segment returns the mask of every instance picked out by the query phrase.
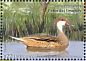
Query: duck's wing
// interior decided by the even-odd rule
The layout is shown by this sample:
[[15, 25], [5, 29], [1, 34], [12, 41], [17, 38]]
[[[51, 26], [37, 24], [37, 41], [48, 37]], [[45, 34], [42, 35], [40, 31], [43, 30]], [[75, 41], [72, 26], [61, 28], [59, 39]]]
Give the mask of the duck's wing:
[[33, 39], [37, 41], [41, 41], [52, 42], [57, 42], [58, 41], [58, 37], [53, 36], [49, 35], [37, 35], [28, 37], [29, 39]]

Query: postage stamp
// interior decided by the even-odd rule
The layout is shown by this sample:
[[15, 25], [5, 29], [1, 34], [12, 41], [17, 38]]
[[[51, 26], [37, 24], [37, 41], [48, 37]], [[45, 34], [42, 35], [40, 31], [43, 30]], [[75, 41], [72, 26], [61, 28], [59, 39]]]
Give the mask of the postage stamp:
[[2, 40], [0, 45], [1, 47], [1, 57], [0, 59], [4, 60], [19, 61], [23, 60], [27, 61], [34, 60], [34, 61], [41, 60], [45, 60], [49, 61], [56, 60], [63, 61], [65, 60], [82, 61], [80, 60], [84, 61], [85, 57], [85, 46], [84, 37], [85, 39], [84, 33], [85, 29], [83, 26], [85, 22], [85, 5], [84, 0], [5, 0], [0, 2], [1, 4], [1, 14], [0, 20], [1, 18], [0, 25], [1, 23], [0, 34], [0, 40]]

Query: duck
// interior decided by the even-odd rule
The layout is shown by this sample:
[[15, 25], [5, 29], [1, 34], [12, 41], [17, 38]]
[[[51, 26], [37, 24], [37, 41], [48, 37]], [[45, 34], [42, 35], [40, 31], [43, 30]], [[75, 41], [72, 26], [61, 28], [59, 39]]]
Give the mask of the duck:
[[34, 48], [32, 47], [37, 48], [44, 48], [42, 49], [46, 48], [45, 49], [53, 50], [62, 51], [66, 50], [66, 49], [69, 45], [69, 41], [66, 35], [65, 34], [64, 30], [63, 32], [63, 27], [66, 26], [70, 26], [70, 24], [68, 20], [63, 18], [64, 17], [60, 17], [57, 21], [57, 19], [55, 20], [55, 24], [57, 27], [58, 31], [58, 35], [56, 36], [55, 36], [44, 34], [31, 35], [29, 36], [17, 38], [17, 37], [10, 36], [12, 39], [19, 40], [28, 47], [30, 47]]

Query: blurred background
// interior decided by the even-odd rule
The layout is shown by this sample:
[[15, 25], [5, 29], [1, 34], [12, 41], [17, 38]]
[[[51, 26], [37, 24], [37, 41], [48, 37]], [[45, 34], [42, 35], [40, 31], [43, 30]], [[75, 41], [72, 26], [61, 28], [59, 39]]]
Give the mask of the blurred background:
[[[37, 3], [33, 2], [34, 3], [28, 2], [4, 2], [3, 5], [3, 22], [4, 28], [3, 26], [4, 36], [5, 38], [9, 38], [7, 37], [10, 36], [21, 37], [30, 35], [35, 34], [39, 34], [41, 33], [53, 35], [55, 36], [58, 35], [57, 29], [56, 26], [54, 26], [55, 19], [60, 17], [64, 17], [68, 19], [68, 21], [70, 21], [72, 25], [73, 23], [74, 27], [71, 27], [71, 29], [65, 27], [64, 30], [64, 31], [67, 35], [70, 40], [82, 41], [83, 39], [83, 22], [84, 18], [83, 14], [84, 10], [83, 11], [84, 6], [83, 8], [83, 3], [81, 2], [55, 2], [51, 3], [53, 2], [35, 2]], [[68, 13], [65, 11], [56, 12], [52, 10], [80, 10], [80, 12], [76, 13], [72, 12]]]

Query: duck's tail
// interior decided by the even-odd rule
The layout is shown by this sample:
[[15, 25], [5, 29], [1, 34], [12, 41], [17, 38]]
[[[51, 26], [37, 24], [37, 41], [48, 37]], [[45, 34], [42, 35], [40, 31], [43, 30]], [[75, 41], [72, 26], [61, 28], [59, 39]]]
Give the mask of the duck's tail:
[[8, 36], [11, 38], [16, 40], [25, 41], [23, 39], [11, 36]]

